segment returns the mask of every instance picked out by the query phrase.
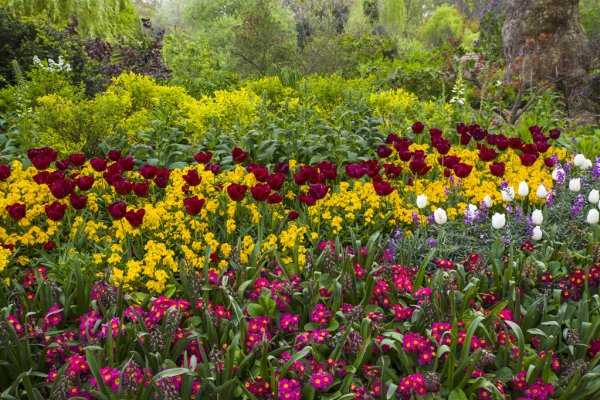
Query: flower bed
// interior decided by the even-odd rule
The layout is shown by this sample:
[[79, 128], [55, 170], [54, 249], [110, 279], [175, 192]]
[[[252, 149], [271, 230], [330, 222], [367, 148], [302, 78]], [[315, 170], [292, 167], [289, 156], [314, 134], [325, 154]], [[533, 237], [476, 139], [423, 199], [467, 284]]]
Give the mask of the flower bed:
[[415, 123], [403, 138], [394, 134], [361, 161], [337, 165], [329, 160], [303, 166], [292, 160], [271, 165], [254, 164], [245, 150], [236, 147], [226, 159], [217, 160], [208, 149], [201, 149], [187, 165], [171, 169], [112, 150], [104, 158], [75, 153], [61, 160], [52, 148], [35, 148], [27, 153], [31, 166], [16, 161], [0, 165], [0, 273], [3, 279], [0, 363], [0, 384], [7, 398], [124, 398], [141, 399], [200, 398], [291, 399], [452, 398], [591, 399], [600, 395], [597, 379], [600, 347], [598, 194], [600, 163], [552, 145], [561, 132], [531, 126], [531, 142], [490, 133], [476, 125], [459, 124], [454, 134]]

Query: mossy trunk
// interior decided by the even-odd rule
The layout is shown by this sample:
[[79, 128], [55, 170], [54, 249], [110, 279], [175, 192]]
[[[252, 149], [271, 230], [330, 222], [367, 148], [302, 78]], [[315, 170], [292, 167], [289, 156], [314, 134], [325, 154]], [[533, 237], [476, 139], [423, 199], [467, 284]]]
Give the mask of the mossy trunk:
[[579, 0], [507, 0], [505, 5], [506, 16], [502, 31], [504, 52], [507, 59], [506, 80], [520, 80], [529, 85], [537, 85], [543, 82], [548, 82], [564, 93], [570, 114], [575, 117], [590, 118], [595, 107], [592, 97], [589, 72], [590, 66], [590, 57], [588, 41], [579, 21]]

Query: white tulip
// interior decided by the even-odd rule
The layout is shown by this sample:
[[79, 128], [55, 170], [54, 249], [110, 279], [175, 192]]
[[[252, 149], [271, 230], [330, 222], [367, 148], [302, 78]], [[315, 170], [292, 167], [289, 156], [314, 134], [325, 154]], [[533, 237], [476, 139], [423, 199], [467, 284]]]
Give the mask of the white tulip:
[[542, 224], [543, 220], [543, 214], [541, 210], [537, 209], [535, 209], [532, 213], [531, 217], [533, 224], [538, 226]]
[[524, 197], [526, 197], [529, 193], [529, 187], [527, 183], [528, 182], [522, 181], [519, 184], [518, 188], [518, 192], [519, 196]]
[[483, 200], [483, 204], [488, 208], [492, 208], [490, 207], [494, 204], [493, 203], [491, 196], [487, 195], [486, 195]]
[[586, 159], [584, 163], [580, 168], [583, 170], [587, 170], [591, 168], [592, 168], [593, 164], [591, 160], [590, 159]]
[[535, 226], [532, 232], [532, 238], [534, 241], [538, 241], [542, 239], [543, 234], [542, 230], [539, 226]]
[[506, 218], [505, 214], [495, 213], [492, 217], [492, 227], [495, 229], [502, 229], [506, 224]]
[[544, 185], [542, 184], [540, 184], [537, 189], [536, 192], [536, 196], [539, 198], [544, 198], [544, 199], [548, 196], [548, 192]]
[[586, 218], [586, 222], [591, 225], [593, 225], [598, 224], [598, 223], [600, 219], [600, 212], [596, 209], [590, 209], [588, 213]]
[[573, 192], [579, 192], [581, 189], [581, 179], [579, 178], [574, 178], [569, 181], [569, 190]]
[[588, 201], [593, 204], [597, 204], [600, 200], [600, 191], [596, 190], [598, 189], [594, 189], [590, 191], [588, 197]]
[[501, 190], [501, 194], [504, 201], [508, 202], [513, 201], [515, 196], [515, 192], [513, 187], [508, 187], [505, 189]]
[[448, 218], [447, 219], [447, 215], [444, 209], [440, 208], [437, 208], [434, 212], [434, 220], [437, 224], [442, 225], [446, 223]]
[[426, 195], [419, 195], [416, 200], [416, 204], [419, 209], [422, 209], [426, 207], [428, 203], [428, 200]]
[[585, 165], [586, 157], [582, 154], [577, 154], [574, 158], [573, 162], [575, 166], [580, 168]]
[[468, 212], [471, 213], [475, 213], [478, 209], [478, 207], [472, 204], [468, 204]]

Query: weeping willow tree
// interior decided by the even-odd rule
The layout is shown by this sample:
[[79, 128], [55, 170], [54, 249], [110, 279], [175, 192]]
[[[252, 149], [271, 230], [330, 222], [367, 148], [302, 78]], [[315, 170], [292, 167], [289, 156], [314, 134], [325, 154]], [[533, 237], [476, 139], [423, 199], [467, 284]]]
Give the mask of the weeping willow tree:
[[56, 29], [63, 29], [75, 23], [78, 33], [85, 37], [92, 37], [110, 40], [119, 40], [137, 37], [141, 31], [139, 20], [135, 7], [131, 0], [0, 0], [0, 6], [4, 7], [16, 17], [25, 20], [32, 20], [50, 25]]
[[393, 38], [398, 39], [405, 34], [407, 26], [407, 12], [404, 0], [379, 0], [378, 5], [379, 22], [385, 31], [386, 34]]

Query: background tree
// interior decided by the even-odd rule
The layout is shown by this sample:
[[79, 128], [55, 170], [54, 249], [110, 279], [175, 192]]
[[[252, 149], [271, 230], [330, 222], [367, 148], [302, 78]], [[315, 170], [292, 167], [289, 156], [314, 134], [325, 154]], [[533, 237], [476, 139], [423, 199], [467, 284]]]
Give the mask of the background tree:
[[590, 72], [591, 62], [588, 41], [579, 20], [579, 0], [506, 0], [506, 17], [503, 28], [503, 45], [507, 63], [506, 68], [506, 79], [511, 80], [517, 79], [528, 85], [536, 85], [542, 82], [550, 82], [564, 93], [570, 114], [588, 120], [596, 106], [591, 100]]

